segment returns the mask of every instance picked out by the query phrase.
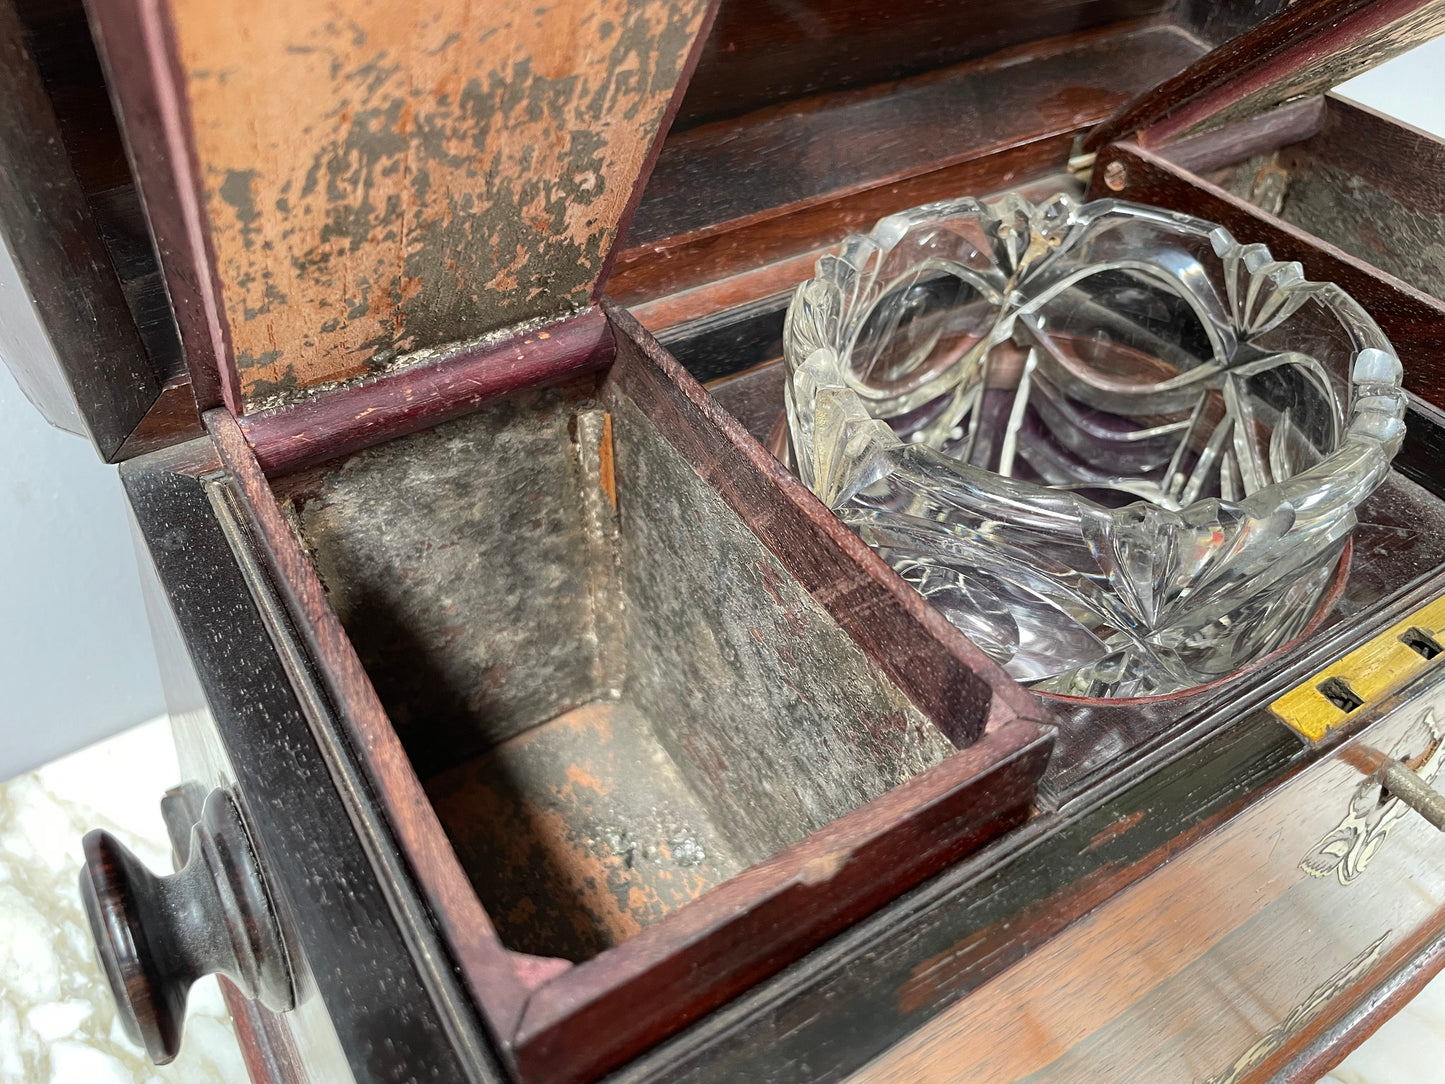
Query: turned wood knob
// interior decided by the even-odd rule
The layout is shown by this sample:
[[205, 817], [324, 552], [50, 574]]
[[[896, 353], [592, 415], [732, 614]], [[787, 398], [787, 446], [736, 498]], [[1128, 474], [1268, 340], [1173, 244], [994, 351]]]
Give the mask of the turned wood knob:
[[80, 888], [98, 953], [126, 1031], [158, 1065], [171, 1061], [179, 1050], [189, 988], [201, 976], [214, 973], [226, 976], [246, 995], [279, 1012], [294, 1007], [295, 994], [284, 944], [257, 859], [237, 805], [229, 792], [217, 789], [208, 796], [192, 832], [184, 868], [170, 876], [156, 876], [111, 834], [97, 829], [84, 836], [85, 867], [80, 871]]

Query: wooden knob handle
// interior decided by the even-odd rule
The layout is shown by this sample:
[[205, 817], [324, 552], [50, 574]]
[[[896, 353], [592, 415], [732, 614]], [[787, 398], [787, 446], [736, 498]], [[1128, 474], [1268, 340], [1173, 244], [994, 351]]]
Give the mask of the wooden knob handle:
[[170, 1062], [179, 1051], [189, 987], [202, 975], [223, 974], [246, 995], [279, 1012], [294, 1007], [295, 993], [284, 944], [256, 856], [235, 801], [228, 792], [216, 789], [207, 798], [192, 833], [185, 867], [173, 875], [156, 877], [116, 837], [98, 829], [84, 836], [85, 867], [80, 874], [80, 888], [99, 956], [128, 1035], [145, 1049], [156, 1065]]

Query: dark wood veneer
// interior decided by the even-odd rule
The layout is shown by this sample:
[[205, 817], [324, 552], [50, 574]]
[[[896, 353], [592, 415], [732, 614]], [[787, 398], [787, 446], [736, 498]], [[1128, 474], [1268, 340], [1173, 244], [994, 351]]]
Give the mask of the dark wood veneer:
[[894, 211], [962, 193], [992, 192], [1061, 168], [1076, 137], [1128, 96], [1130, 85], [1147, 86], [1198, 57], [1201, 47], [1193, 38], [1167, 26], [1127, 25], [1022, 46], [976, 62], [900, 82], [779, 105], [675, 135], [666, 142], [609, 280], [608, 294], [630, 304], [674, 293], [828, 245]]
[[[388, 410], [386, 404], [444, 404], [457, 399], [416, 389], [403, 373], [370, 399], [378, 419], [358, 440], [351, 402], [330, 415], [348, 422], [267, 427], [263, 415], [243, 429], [221, 410], [206, 414], [207, 429], [245, 498], [246, 514], [294, 620], [367, 767], [381, 805], [471, 991], [525, 1081], [578, 1082], [620, 1063], [731, 997], [962, 853], [1016, 824], [1027, 814], [1027, 798], [1046, 763], [1053, 736], [1034, 721], [1038, 706], [904, 584], [770, 457], [623, 311], [607, 307], [605, 316], [585, 317], [547, 341], [576, 352], [579, 367], [596, 366], [599, 332], [616, 345], [610, 380], [644, 410], [692, 464], [894, 679], [963, 748], [939, 765], [744, 873], [623, 944], [580, 966], [538, 972], [536, 962], [502, 947], [454, 855], [311, 563], [276, 504], [262, 466], [293, 469], [318, 457], [294, 447], [350, 448], [437, 422], [436, 406]], [[501, 389], [464, 376], [462, 387]]]
[[[1264, 844], [1242, 821], [1261, 802], [1316, 813], [1342, 790], [1305, 773], [1435, 688], [1420, 682], [1311, 748], [1256, 708], [1360, 634], [1441, 591], [1439, 568], [1404, 575], [1352, 630], [1338, 625], [1252, 679], [1239, 708], [1216, 703], [1074, 785], [1039, 784], [1056, 741], [1044, 709], [908, 586], [755, 441], [603, 288], [656, 330], [787, 294], [832, 243], [888, 214], [929, 200], [1013, 188], [1037, 197], [1080, 188], [1079, 136], [1098, 149], [1090, 193], [1140, 199], [1213, 219], [1355, 292], [1400, 347], [1415, 403], [1399, 470], [1439, 495], [1445, 302], [1372, 264], [1363, 230], [1330, 241], [1234, 192], [1257, 158], [1302, 179], [1324, 157], [1434, 222], [1445, 218], [1434, 175], [1445, 156], [1431, 138], [1317, 96], [1320, 71], [1349, 70], [1352, 47], [1383, 55], [1439, 24], [1445, 4], [1398, 0], [1164, 6], [1152, 0], [953, 5], [927, 0], [905, 13], [879, 0], [713, 5], [690, 47], [668, 53], [666, 141], [635, 134], [612, 181], [626, 238], [603, 253], [575, 316], [466, 344], [449, 324], [437, 350], [248, 415], [227, 339], [224, 281], [208, 223], [188, 78], [179, 58], [177, 4], [88, 0], [192, 372], [170, 371], [115, 445], [121, 457], [162, 447], [124, 469], [128, 494], [226, 747], [305, 979], [326, 1001], [360, 1084], [429, 1074], [446, 1081], [584, 1084], [615, 1070], [615, 1084], [779, 1084], [840, 1080], [923, 1027], [940, 1044], [927, 1069], [949, 1080], [951, 1049], [989, 1066], [988, 1043], [1017, 1048], [1015, 1010], [989, 992], [1032, 980], [1046, 988], [1041, 1009], [1106, 976], [1087, 963], [1090, 922], [1118, 924], [1101, 949], [1125, 958], [1139, 935], [1205, 967], [1209, 954], [1126, 899], [1207, 875], [1219, 840]], [[577, 447], [581, 401], [599, 428], [597, 487], [578, 498], [628, 508], [627, 448], [612, 428], [640, 418], [683, 476], [738, 525], [727, 541], [775, 562], [867, 661], [869, 681], [958, 747], [690, 900], [578, 962], [516, 951], [484, 890], [455, 821], [488, 813], [483, 802], [442, 813], [437, 778], [485, 741], [435, 716], [402, 721], [340, 603], [302, 513], [326, 475], [547, 386]], [[1443, 961], [1440, 910], [1420, 914], [1365, 977], [1265, 1056], [1243, 1079], [1319, 1071]], [[295, 1071], [274, 1021], [237, 1006], [254, 1067], [282, 1077]], [[1240, 102], [1267, 103], [1278, 86], [1308, 95], [1259, 115], [1238, 115]], [[1269, 904], [1226, 888], [1220, 905], [1276, 917]], [[1204, 39], [1242, 28], [1246, 35], [1198, 67]], [[1280, 883], [1303, 880], [1292, 852], [1279, 859]], [[289, 168], [312, 150], [300, 139], [281, 154]], [[197, 427], [203, 411], [206, 439], [166, 449]], [[1290, 931], [1280, 945], [1304, 953], [1308, 939]], [[587, 595], [603, 610], [624, 595]], [[1056, 949], [1072, 970], [1048, 973]]]
[[8, 0], [0, 5], [0, 240], [7, 247], [21, 280], [7, 285], [7, 306], [16, 306], [21, 327], [39, 317], [55, 359], [45, 356], [45, 347], [35, 345], [7, 359], [28, 394], [54, 423], [90, 436], [103, 458], [111, 459], [154, 401], [160, 389], [83, 188], [66, 153], [61, 130], [14, 5]]
[[518, 389], [594, 370], [610, 364], [615, 350], [610, 329], [601, 309], [596, 308], [524, 334], [441, 356], [436, 362], [411, 367], [268, 412], [244, 416], [239, 424], [266, 472], [279, 474], [339, 456], [388, 438], [433, 425], [464, 414], [480, 404]]

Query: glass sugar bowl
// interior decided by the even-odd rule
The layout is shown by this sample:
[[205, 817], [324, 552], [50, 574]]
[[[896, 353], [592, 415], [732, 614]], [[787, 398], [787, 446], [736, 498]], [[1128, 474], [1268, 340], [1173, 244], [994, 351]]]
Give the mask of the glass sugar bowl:
[[791, 301], [784, 338], [788, 427], [794, 462], [802, 478], [833, 511], [1012, 676], [1041, 692], [1090, 697], [1140, 697], [1184, 692], [1240, 670], [1299, 636], [1326, 603], [1341, 568], [1358, 506], [1386, 477], [1405, 430], [1401, 363], [1376, 323], [1338, 285], [1306, 281], [1300, 268], [1195, 217], [1112, 200], [1079, 204], [1063, 195], [1039, 207], [1011, 195], [994, 202], [954, 199], [890, 216], [821, 260]]

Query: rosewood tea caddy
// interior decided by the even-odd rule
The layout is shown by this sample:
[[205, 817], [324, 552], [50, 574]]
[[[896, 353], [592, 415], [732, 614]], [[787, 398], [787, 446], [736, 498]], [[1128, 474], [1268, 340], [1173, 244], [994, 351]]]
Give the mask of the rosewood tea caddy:
[[[1438, 260], [1445, 144], [1327, 93], [1342, 80], [1445, 28], [1445, 4], [1413, 2], [883, 4], [868, 0], [564, 0], [525, 10], [468, 0], [332, 3], [212, 0], [7, 0], [0, 4], [0, 225], [13, 275], [0, 307], [50, 348], [6, 357], [37, 407], [121, 465], [185, 783], [161, 801], [179, 872], [147, 871], [103, 831], [86, 836], [82, 889], [123, 1021], [158, 1063], [175, 1055], [193, 978], [218, 971], [255, 1080], [486, 1082], [1316, 1079], [1445, 962], [1445, 848], [1433, 785], [1445, 753], [1439, 638], [1445, 635], [1445, 279]], [[1104, 700], [1037, 694], [1013, 680], [823, 505], [784, 465], [781, 339], [787, 296], [846, 235], [925, 201], [1006, 192], [1126, 199], [1208, 219], [1352, 293], [1398, 350], [1409, 400], [1405, 445], [1359, 519], [1319, 620], [1263, 661], [1182, 694]]]

